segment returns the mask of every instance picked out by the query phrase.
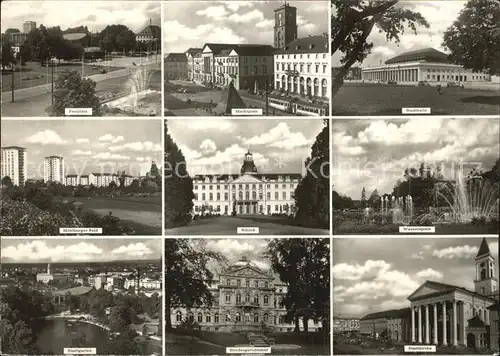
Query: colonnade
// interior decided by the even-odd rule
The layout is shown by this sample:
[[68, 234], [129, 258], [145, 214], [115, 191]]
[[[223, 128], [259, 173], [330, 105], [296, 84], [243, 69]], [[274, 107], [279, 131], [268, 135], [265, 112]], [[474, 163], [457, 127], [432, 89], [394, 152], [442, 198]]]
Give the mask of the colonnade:
[[407, 69], [389, 68], [387, 69], [364, 70], [362, 79], [367, 80], [378, 81], [376, 80], [385, 81], [408, 82], [419, 82], [419, 68]]

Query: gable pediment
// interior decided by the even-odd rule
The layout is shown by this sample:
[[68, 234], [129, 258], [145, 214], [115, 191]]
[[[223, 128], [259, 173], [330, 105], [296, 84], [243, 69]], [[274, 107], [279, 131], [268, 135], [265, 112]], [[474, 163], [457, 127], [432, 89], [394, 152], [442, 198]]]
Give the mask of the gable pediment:
[[233, 48], [229, 54], [229, 56], [238, 56], [238, 54]]
[[234, 184], [238, 184], [242, 183], [244, 184], [251, 183], [249, 184], [256, 183], [262, 183], [262, 180], [259, 179], [251, 175], [247, 174], [240, 176], [232, 181], [231, 183]]
[[252, 278], [260, 278], [273, 279], [269, 275], [265, 274], [250, 266], [244, 266], [244, 267], [233, 269], [230, 271], [226, 272], [228, 276], [229, 275], [233, 277]]
[[449, 286], [439, 285], [439, 284], [428, 281], [423, 284], [408, 297], [407, 299], [411, 301], [415, 299], [424, 297], [427, 295], [431, 295], [435, 293], [445, 291], [450, 289]]

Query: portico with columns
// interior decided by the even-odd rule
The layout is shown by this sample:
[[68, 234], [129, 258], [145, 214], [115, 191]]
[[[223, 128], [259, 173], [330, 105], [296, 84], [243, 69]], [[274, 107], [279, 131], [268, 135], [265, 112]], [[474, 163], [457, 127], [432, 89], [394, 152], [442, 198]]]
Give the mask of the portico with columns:
[[427, 281], [408, 297], [411, 304], [411, 334], [413, 343], [434, 345], [449, 346], [485, 347], [487, 343], [486, 337], [481, 336], [487, 335], [490, 322], [487, 308], [496, 302], [491, 298], [460, 287], [431, 281]]

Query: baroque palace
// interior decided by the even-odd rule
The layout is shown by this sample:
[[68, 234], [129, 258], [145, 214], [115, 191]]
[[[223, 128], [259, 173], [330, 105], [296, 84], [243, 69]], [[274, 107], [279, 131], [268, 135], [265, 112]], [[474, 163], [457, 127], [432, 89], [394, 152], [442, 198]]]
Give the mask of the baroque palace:
[[293, 194], [302, 174], [295, 173], [273, 174], [259, 174], [252, 155], [249, 150], [244, 159], [239, 175], [196, 175], [193, 179], [194, 197], [194, 214], [200, 214], [210, 212], [228, 215], [234, 213], [239, 214], [261, 214], [268, 215], [276, 213], [293, 214], [295, 210]]
[[[287, 312], [282, 303], [283, 299], [287, 292], [287, 285], [282, 282], [270, 272], [263, 270], [243, 256], [240, 260], [223, 269], [209, 287], [214, 298], [212, 308], [195, 308], [191, 309], [181, 308], [172, 308], [171, 321], [174, 327], [186, 320], [197, 322], [203, 330], [223, 331], [227, 332], [238, 331], [260, 331], [265, 330], [286, 332], [294, 330], [294, 325], [286, 322], [285, 317]], [[320, 323], [316, 324], [309, 320], [308, 331], [315, 331], [321, 327]]]
[[463, 287], [431, 281], [426, 281], [407, 298], [410, 302], [410, 308], [373, 313], [366, 316], [360, 320], [360, 333], [369, 334], [412, 343], [449, 346], [463, 346], [498, 350], [499, 316], [498, 318], [499, 296], [496, 273], [497, 264], [489, 248], [487, 241], [483, 238], [475, 259], [476, 272], [474, 280], [474, 292]]

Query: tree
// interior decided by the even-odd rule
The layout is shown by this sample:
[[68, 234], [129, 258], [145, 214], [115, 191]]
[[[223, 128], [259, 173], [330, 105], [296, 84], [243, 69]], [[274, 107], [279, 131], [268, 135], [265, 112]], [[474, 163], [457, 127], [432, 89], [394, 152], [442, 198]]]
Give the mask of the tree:
[[297, 209], [295, 220], [304, 226], [309, 226], [319, 228], [329, 228], [330, 206], [330, 201], [331, 189], [329, 181], [329, 127], [328, 120], [324, 120], [325, 125], [321, 132], [317, 135], [316, 139], [311, 149], [311, 155], [305, 162], [307, 173], [300, 181], [294, 192], [295, 205]]
[[12, 187], [13, 185], [11, 178], [8, 176], [4, 176], [2, 179], [2, 185], [3, 185], [7, 187]]
[[171, 228], [186, 225], [191, 219], [191, 212], [193, 208], [193, 201], [194, 197], [193, 190], [193, 182], [187, 171], [187, 164], [183, 154], [168, 132], [167, 120], [165, 122], [165, 138], [164, 159], [165, 165], [164, 184], [165, 206], [165, 222], [166, 228]]
[[296, 332], [300, 331], [299, 320], [303, 318], [304, 331], [307, 331], [308, 320], [322, 321], [323, 327], [328, 328], [329, 321], [330, 267], [330, 254], [329, 239], [309, 238], [311, 239], [274, 239], [268, 244], [267, 254], [271, 262], [271, 267], [279, 276], [281, 281], [288, 285], [287, 293], [283, 301], [287, 311], [287, 318], [294, 321]]
[[109, 326], [112, 331], [122, 332], [128, 328], [128, 326], [132, 321], [130, 317], [129, 309], [125, 305], [116, 306], [112, 307], [109, 317]]
[[96, 83], [90, 79], [82, 79], [80, 75], [77, 71], [66, 71], [59, 75], [55, 83], [54, 100], [52, 108], [52, 116], [65, 116], [65, 108], [92, 108], [92, 116], [101, 116], [101, 105], [96, 93]]
[[467, 69], [471, 69], [476, 72], [481, 72], [485, 71], [492, 75], [500, 75], [500, 17], [499, 4], [497, 0], [469, 0], [464, 7], [457, 18], [444, 34], [442, 46], [446, 48], [450, 51], [449, 57], [452, 62], [463, 66]]
[[16, 61], [13, 50], [9, 41], [5, 41], [2, 45], [1, 57], [1, 61], [2, 69], [6, 67], [16, 63]]
[[200, 240], [176, 239], [166, 239], [165, 244], [165, 298], [166, 330], [168, 331], [172, 329], [170, 317], [172, 308], [178, 307], [193, 308], [191, 307], [202, 306], [209, 308], [213, 305], [214, 298], [208, 287], [214, 277], [207, 265], [209, 261], [214, 261], [220, 264], [226, 261], [222, 254], [207, 250], [205, 246], [206, 241]]
[[394, 41], [399, 44], [399, 36], [404, 30], [405, 24], [416, 34], [417, 25], [429, 27], [428, 23], [421, 14], [396, 6], [400, 0], [352, 0], [348, 1], [342, 0], [332, 0], [332, 8], [331, 31], [332, 35], [331, 50], [334, 55], [338, 50], [344, 54], [341, 60], [341, 66], [332, 82], [332, 94], [333, 98], [343, 84], [344, 78], [353, 64], [363, 62], [373, 47], [373, 43], [369, 42], [368, 38], [375, 26], [386, 35], [387, 41]]

